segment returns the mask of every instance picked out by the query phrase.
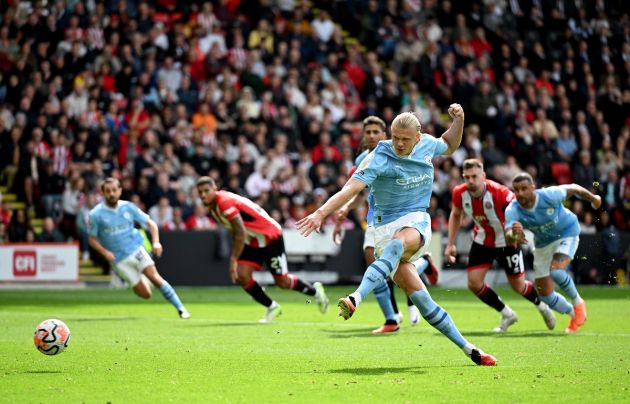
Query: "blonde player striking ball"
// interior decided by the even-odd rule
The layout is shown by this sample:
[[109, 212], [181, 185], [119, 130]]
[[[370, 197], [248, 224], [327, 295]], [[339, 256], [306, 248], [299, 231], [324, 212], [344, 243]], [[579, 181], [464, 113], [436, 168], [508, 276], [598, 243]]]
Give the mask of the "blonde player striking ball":
[[419, 120], [413, 113], [405, 112], [398, 115], [391, 124], [392, 140], [380, 142], [373, 152], [365, 159], [342, 189], [313, 213], [298, 222], [298, 230], [305, 236], [320, 229], [323, 220], [342, 206], [367, 186], [371, 187], [374, 198], [375, 250], [379, 258], [368, 267], [357, 290], [338, 301], [341, 317], [349, 319], [364, 298], [390, 276], [416, 305], [425, 320], [453, 342], [477, 365], [488, 366], [496, 365], [496, 359], [491, 355], [485, 353], [463, 337], [446, 311], [432, 299], [412, 263], [424, 254], [429, 245], [431, 236], [431, 220], [427, 210], [432, 191], [434, 172], [432, 160], [434, 156], [453, 153], [460, 146], [464, 123], [464, 110], [459, 104], [452, 104], [447, 111], [453, 120], [451, 125], [438, 140], [431, 135], [422, 133]]

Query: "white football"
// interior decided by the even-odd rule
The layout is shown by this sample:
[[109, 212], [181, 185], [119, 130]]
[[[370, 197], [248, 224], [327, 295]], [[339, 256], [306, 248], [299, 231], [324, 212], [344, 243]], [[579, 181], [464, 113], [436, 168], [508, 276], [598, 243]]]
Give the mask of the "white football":
[[49, 319], [41, 322], [37, 327], [34, 334], [34, 343], [37, 349], [42, 353], [48, 355], [55, 355], [61, 353], [67, 348], [70, 338], [70, 331], [67, 325], [63, 321], [56, 319]]

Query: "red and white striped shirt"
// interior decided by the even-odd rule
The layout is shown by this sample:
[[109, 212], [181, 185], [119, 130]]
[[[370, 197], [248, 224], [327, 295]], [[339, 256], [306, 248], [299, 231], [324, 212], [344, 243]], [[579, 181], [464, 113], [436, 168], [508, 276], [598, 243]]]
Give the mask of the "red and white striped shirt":
[[53, 162], [54, 172], [61, 175], [65, 175], [67, 166], [68, 166], [71, 157], [69, 147], [65, 146], [55, 146], [52, 153], [53, 157]]
[[267, 246], [268, 244], [282, 235], [282, 231], [281, 227], [274, 219], [269, 216], [265, 210], [255, 203], [239, 195], [226, 191], [218, 191], [216, 195], [215, 206], [210, 209], [210, 213], [217, 223], [223, 224], [226, 228], [231, 229], [231, 220], [240, 214], [246, 229], [245, 240], [245, 244], [251, 247], [256, 247], [261, 248]]
[[481, 197], [475, 198], [469, 193], [467, 184], [462, 184], [454, 188], [452, 192], [452, 200], [453, 206], [463, 210], [465, 214], [471, 216], [475, 224], [474, 229], [473, 241], [486, 247], [505, 247], [506, 245], [504, 229], [505, 217], [504, 213], [507, 206], [514, 198], [513, 193], [505, 186], [490, 180], [485, 181], [486, 188]]

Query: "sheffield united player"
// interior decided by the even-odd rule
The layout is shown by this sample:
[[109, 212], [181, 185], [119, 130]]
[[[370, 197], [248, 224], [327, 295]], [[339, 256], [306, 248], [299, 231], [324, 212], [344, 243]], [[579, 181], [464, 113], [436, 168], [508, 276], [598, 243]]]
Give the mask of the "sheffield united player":
[[311, 285], [301, 280], [296, 276], [289, 273], [281, 226], [272, 218], [261, 207], [245, 197], [225, 191], [218, 190], [214, 180], [209, 177], [200, 177], [196, 185], [202, 202], [209, 210], [210, 214], [216, 222], [223, 225], [230, 230], [232, 237], [232, 251], [230, 259], [229, 271], [232, 282], [238, 281], [243, 288], [253, 299], [267, 308], [266, 314], [259, 322], [268, 323], [274, 320], [281, 312], [281, 306], [269, 297], [258, 283], [252, 278], [252, 273], [261, 269], [266, 263], [278, 286], [285, 289], [293, 289], [310, 296], [314, 296], [321, 312], [326, 313], [328, 305], [328, 300], [322, 284], [318, 282]]
[[482, 301], [499, 312], [501, 316], [500, 325], [493, 330], [497, 332], [504, 332], [518, 320], [517, 314], [505, 304], [493, 289], [484, 280], [495, 259], [505, 273], [512, 289], [534, 304], [542, 315], [548, 328], [552, 330], [555, 326], [555, 317], [547, 305], [539, 299], [536, 289], [531, 282], [524, 279], [524, 268], [522, 252], [519, 246], [506, 243], [504, 227], [505, 223], [505, 209], [514, 198], [514, 194], [506, 187], [486, 178], [482, 162], [477, 159], [468, 159], [463, 162], [463, 177], [466, 182], [454, 188], [452, 192], [452, 205], [448, 226], [448, 239], [445, 255], [449, 263], [455, 263], [456, 255], [455, 239], [460, 228], [464, 214], [471, 216], [474, 222], [473, 241], [469, 256], [467, 272], [468, 288]]

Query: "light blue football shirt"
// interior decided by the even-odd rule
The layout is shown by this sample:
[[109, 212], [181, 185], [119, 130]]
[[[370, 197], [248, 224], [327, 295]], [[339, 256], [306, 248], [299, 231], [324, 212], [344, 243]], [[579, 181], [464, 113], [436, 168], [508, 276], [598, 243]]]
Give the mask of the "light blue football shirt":
[[506, 220], [505, 229], [511, 228], [512, 224], [517, 221], [521, 223], [523, 227], [530, 230], [535, 236], [535, 247], [544, 247], [557, 240], [562, 238], [579, 236], [580, 232], [579, 222], [576, 215], [562, 205], [567, 195], [566, 187], [561, 186], [554, 186], [535, 190], [536, 200], [533, 209], [526, 209], [521, 206], [515, 198], [506, 209], [505, 214]]
[[[367, 199], [368, 205], [368, 210], [366, 216], [366, 221], [369, 227], [373, 225], [373, 212], [374, 198], [372, 192], [370, 191]], [[366, 149], [360, 154], [356, 157], [354, 166], [358, 168], [363, 161], [368, 155], [370, 151]]]
[[400, 157], [395, 153], [391, 140], [380, 141], [376, 148], [365, 158], [352, 177], [365, 183], [369, 186], [374, 197], [374, 225], [378, 226], [392, 222], [405, 215], [412, 212], [424, 211], [428, 208], [432, 191], [434, 172], [432, 160], [434, 156], [443, 154], [448, 148], [447, 144], [442, 140], [427, 134], [422, 134], [420, 140], [408, 156]]
[[135, 221], [144, 227], [148, 223], [149, 217], [146, 213], [142, 212], [136, 205], [128, 201], [121, 200], [115, 209], [108, 207], [103, 201], [96, 206], [89, 212], [89, 235], [96, 237], [103, 246], [114, 254], [117, 263], [126, 258], [143, 245], [143, 238], [139, 231], [134, 227]]

